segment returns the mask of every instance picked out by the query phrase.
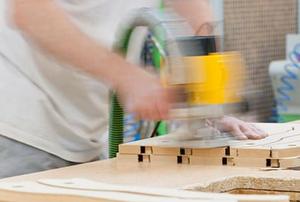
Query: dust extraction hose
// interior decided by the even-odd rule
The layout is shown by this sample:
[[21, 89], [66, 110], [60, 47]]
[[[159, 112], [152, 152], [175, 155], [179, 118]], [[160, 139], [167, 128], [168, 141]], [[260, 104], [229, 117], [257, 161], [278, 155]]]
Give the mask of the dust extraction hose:
[[[139, 9], [136, 13], [128, 22], [126, 29], [121, 29], [119, 40], [116, 44], [115, 49], [118, 52], [126, 56], [128, 47], [130, 40], [131, 35], [134, 29], [138, 27], [147, 27], [149, 32], [152, 35], [155, 42], [155, 49], [156, 49], [154, 58], [156, 65], [158, 58], [165, 58], [168, 56], [176, 56], [180, 55], [176, 42], [176, 37], [186, 36], [187, 31], [190, 27], [187, 23], [172, 12], [162, 12], [161, 10], [145, 9]], [[121, 106], [116, 92], [113, 92], [111, 96], [111, 102], [109, 130], [109, 157], [112, 158], [116, 157], [119, 149], [119, 145], [123, 143], [124, 119], [124, 112], [122, 106]], [[137, 53], [141, 55], [143, 53]]]

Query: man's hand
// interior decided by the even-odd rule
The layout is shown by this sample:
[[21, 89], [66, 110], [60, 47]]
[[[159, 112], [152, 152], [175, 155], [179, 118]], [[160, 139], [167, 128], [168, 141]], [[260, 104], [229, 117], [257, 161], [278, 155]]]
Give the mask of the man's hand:
[[226, 116], [220, 120], [216, 121], [215, 124], [216, 127], [223, 132], [228, 132], [235, 136], [236, 137], [241, 140], [250, 139], [262, 139], [268, 136], [268, 134], [260, 129], [258, 128], [254, 125], [250, 123], [247, 123], [238, 119], [233, 117]]
[[121, 99], [121, 101], [127, 111], [135, 114], [138, 118], [146, 120], [162, 120], [168, 119], [168, 115], [170, 107], [170, 98], [171, 92], [161, 86], [159, 79], [147, 72], [137, 69], [136, 69], [135, 73], [128, 81], [127, 79], [119, 84], [117, 88], [117, 91]]

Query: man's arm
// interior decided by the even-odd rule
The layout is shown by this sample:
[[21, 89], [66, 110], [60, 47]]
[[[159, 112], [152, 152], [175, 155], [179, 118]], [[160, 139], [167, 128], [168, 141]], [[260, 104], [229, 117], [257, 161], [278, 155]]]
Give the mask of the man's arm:
[[135, 113], [142, 118], [147, 119], [161, 119], [166, 118], [169, 107], [168, 102], [168, 96], [166, 91], [162, 88], [158, 79], [149, 74], [137, 67], [127, 62], [120, 56], [110, 51], [82, 32], [79, 29], [68, 17], [63, 9], [53, 0], [12, 0], [12, 19], [15, 24], [26, 36], [47, 53], [59, 60], [74, 66], [105, 82], [118, 91], [122, 101], [128, 111]]

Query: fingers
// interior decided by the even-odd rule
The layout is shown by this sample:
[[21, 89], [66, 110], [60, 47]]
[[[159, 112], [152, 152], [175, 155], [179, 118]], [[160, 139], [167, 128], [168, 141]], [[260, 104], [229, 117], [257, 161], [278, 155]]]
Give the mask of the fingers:
[[138, 119], [147, 120], [156, 120], [154, 121], [161, 120], [167, 120], [169, 117], [169, 110], [170, 106], [168, 102], [164, 99], [158, 100], [160, 99], [154, 98], [147, 98], [142, 102], [134, 103], [130, 103], [127, 108], [128, 112], [136, 114], [136, 115]]
[[161, 92], [158, 97], [153, 98], [152, 103], [149, 104], [148, 109], [148, 116], [144, 117], [144, 119], [153, 120], [164, 120], [168, 119], [168, 117], [170, 106], [167, 95], [165, 92]]
[[137, 118], [145, 120], [165, 120], [169, 118], [169, 110], [174, 98], [176, 95], [176, 91], [173, 89], [169, 89], [165, 88], [161, 85], [160, 80], [152, 75], [144, 74], [144, 73], [138, 76], [135, 80], [127, 82], [123, 85], [120, 85], [118, 94], [119, 92], [121, 99], [122, 103], [127, 111], [127, 112], [136, 114]]
[[165, 120], [169, 119], [169, 111], [170, 107], [169, 103], [161, 103], [163, 104], [158, 103], [157, 102], [156, 107], [159, 117], [156, 118], [159, 118], [155, 120]]
[[254, 125], [250, 124], [244, 123], [240, 125], [241, 130], [247, 138], [256, 140], [264, 138], [268, 135], [263, 131], [257, 128]]
[[165, 103], [159, 103], [158, 100], [156, 100], [145, 109], [143, 109], [143, 112], [141, 116], [141, 119], [146, 120], [152, 120], [156, 121], [161, 120], [166, 120], [168, 117], [168, 111], [169, 113], [168, 105]]
[[156, 106], [155, 102], [154, 101], [152, 105], [152, 103], [153, 102], [149, 101], [150, 103], [146, 105], [144, 105], [137, 109], [137, 110], [139, 114], [139, 118], [143, 120], [160, 120], [160, 113]]
[[250, 126], [246, 124], [242, 124], [241, 126], [240, 124], [240, 128], [243, 133], [248, 139], [252, 139], [256, 140], [257, 139], [261, 139], [260, 135], [256, 133], [253, 129], [249, 127]]
[[243, 133], [238, 125], [235, 125], [233, 126], [232, 127], [231, 131], [230, 131], [232, 135], [236, 137], [240, 140], [245, 140], [249, 138]]
[[255, 131], [257, 134], [261, 136], [261, 138], [265, 138], [269, 136], [268, 133], [262, 130], [253, 124], [249, 124], [248, 124], [250, 128], [251, 126], [251, 129]]
[[262, 139], [268, 136], [268, 134], [255, 126], [256, 125], [250, 124], [240, 120], [233, 117], [224, 117], [219, 123], [220, 126], [217, 128], [221, 129], [219, 128], [223, 129], [224, 132], [229, 132], [233, 135], [240, 139], [253, 139], [255, 140]]

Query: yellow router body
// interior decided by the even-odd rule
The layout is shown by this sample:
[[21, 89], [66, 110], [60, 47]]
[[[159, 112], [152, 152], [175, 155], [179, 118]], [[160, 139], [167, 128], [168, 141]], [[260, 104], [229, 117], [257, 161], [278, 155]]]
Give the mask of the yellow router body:
[[221, 54], [218, 53], [205, 56], [188, 56], [183, 59], [187, 69], [187, 79], [186, 88], [188, 95], [188, 100], [189, 104], [194, 105], [219, 105], [223, 104], [236, 103], [241, 101], [240, 95], [243, 85], [243, 78], [244, 66], [241, 59], [240, 55], [236, 53], [227, 53]]

